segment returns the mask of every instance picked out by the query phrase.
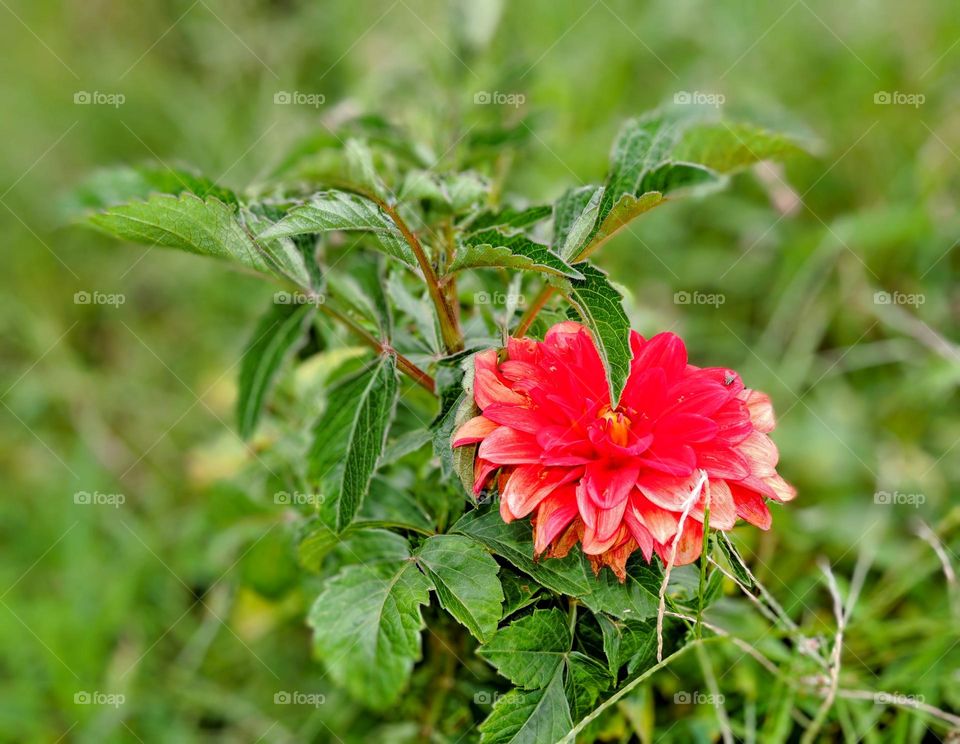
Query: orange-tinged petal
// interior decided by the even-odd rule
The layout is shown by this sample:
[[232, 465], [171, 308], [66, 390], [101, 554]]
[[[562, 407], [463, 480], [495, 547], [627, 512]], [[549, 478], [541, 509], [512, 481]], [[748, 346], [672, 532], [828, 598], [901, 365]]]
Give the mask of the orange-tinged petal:
[[775, 427], [775, 419], [774, 412], [771, 400], [769, 396], [761, 392], [754, 390], [745, 390], [746, 395], [745, 404], [749, 413], [751, 421], [756, 430], [765, 434], [771, 432]]
[[470, 419], [460, 427], [454, 435], [452, 445], [453, 447], [457, 447], [478, 442], [494, 431], [499, 425], [481, 415]]

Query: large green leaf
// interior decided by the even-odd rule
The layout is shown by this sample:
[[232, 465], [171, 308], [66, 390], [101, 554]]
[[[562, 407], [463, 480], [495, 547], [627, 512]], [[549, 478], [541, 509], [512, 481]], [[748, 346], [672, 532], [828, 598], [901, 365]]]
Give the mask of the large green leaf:
[[539, 690], [524, 692], [513, 690], [498, 700], [492, 712], [480, 727], [482, 744], [551, 744], [563, 738], [573, 727], [569, 706], [564, 691], [563, 676], [564, 670], [559, 666], [548, 684]]
[[418, 561], [432, 581], [441, 605], [469, 630], [479, 640], [484, 641], [496, 631], [502, 612], [503, 593], [498, 576], [499, 566], [486, 549], [474, 540], [458, 535], [437, 535], [427, 539], [417, 554]]
[[602, 631], [604, 652], [607, 658], [609, 670], [615, 677], [623, 666], [627, 666], [627, 674], [631, 675], [655, 663], [657, 641], [656, 624], [655, 620], [621, 620], [609, 617], [598, 612], [596, 616]]
[[576, 597], [591, 609], [608, 613], [619, 618], [640, 620], [654, 616], [657, 608], [659, 585], [662, 575], [658, 569], [635, 558], [628, 563], [626, 580], [621, 584], [608, 568], [595, 575], [588, 560], [579, 549], [574, 549], [565, 558], [543, 558], [535, 560], [531, 526], [527, 520], [516, 520], [506, 525], [496, 510], [484, 511], [477, 509], [466, 514], [453, 526], [452, 531], [471, 536], [486, 545], [493, 553], [502, 557], [546, 588], [560, 594]]
[[805, 151], [793, 137], [766, 129], [750, 123], [719, 121], [697, 123], [686, 129], [672, 153], [672, 160], [700, 165], [720, 173], [732, 173], [764, 160], [780, 159], [801, 154]]
[[234, 208], [215, 198], [202, 199], [190, 192], [183, 192], [179, 196], [156, 194], [143, 201], [134, 201], [114, 206], [90, 215], [86, 220], [99, 230], [128, 241], [153, 246], [171, 247], [197, 254], [232, 260], [254, 270], [287, 278], [290, 264], [302, 267], [303, 259], [290, 241], [259, 244], [246, 230]]
[[613, 679], [610, 673], [601, 663], [586, 655], [579, 652], [571, 652], [566, 658], [565, 692], [573, 715], [573, 720], [579, 720], [586, 716], [593, 708], [601, 692], [608, 689]]
[[517, 230], [529, 227], [549, 217], [553, 211], [553, 207], [546, 205], [542, 205], [519, 209], [507, 207], [500, 210], [487, 210], [475, 214], [463, 223], [463, 229], [465, 233], [473, 233], [488, 229]]
[[569, 278], [582, 278], [582, 274], [576, 269], [568, 265], [545, 245], [538, 243], [520, 233], [509, 235], [493, 230], [484, 230], [467, 236], [450, 268], [451, 273], [467, 268], [490, 267], [512, 268], [549, 274]]
[[386, 254], [402, 261], [412, 267], [417, 267], [417, 261], [399, 229], [376, 202], [357, 194], [335, 190], [317, 192], [303, 205], [293, 208], [284, 218], [261, 233], [259, 237], [265, 239], [338, 231], [358, 231], [371, 235], [377, 247]]
[[173, 168], [160, 165], [149, 164], [137, 166], [120, 166], [101, 169], [94, 172], [72, 191], [67, 206], [71, 214], [87, 210], [98, 210], [130, 201], [146, 199], [154, 194], [178, 195], [186, 191], [202, 198], [214, 197], [227, 204], [236, 205], [239, 200], [235, 193], [218, 185], [204, 176], [185, 168]]
[[521, 688], [534, 689], [546, 686], [564, 660], [571, 647], [572, 639], [565, 614], [554, 608], [545, 610], [536, 610], [531, 614], [516, 620], [506, 627], [496, 632], [492, 639], [478, 649], [477, 653], [491, 663], [499, 673]]
[[304, 326], [315, 308], [311, 305], [285, 304], [273, 303], [258, 324], [244, 354], [240, 373], [236, 412], [240, 437], [247, 438], [254, 432], [262, 411], [267, 394], [276, 375], [283, 362], [304, 339]]
[[567, 261], [575, 261], [577, 254], [588, 238], [596, 221], [604, 191], [602, 186], [590, 185], [567, 190], [556, 203], [554, 210], [553, 250]]
[[335, 523], [337, 531], [342, 530], [351, 522], [369, 488], [370, 481], [385, 446], [387, 432], [394, 413], [397, 396], [396, 363], [394, 355], [382, 355], [372, 368], [334, 388], [329, 392], [327, 409], [314, 426], [314, 440], [308, 455], [310, 476], [315, 479], [321, 479], [332, 474]]
[[383, 564], [348, 566], [327, 583], [312, 607], [308, 621], [314, 632], [314, 648], [333, 680], [369, 706], [382, 709], [396, 702], [408, 679], [414, 664], [421, 656], [421, 631], [424, 626], [420, 607], [429, 603], [430, 583], [411, 560]]
[[630, 347], [630, 323], [622, 305], [622, 296], [609, 282], [605, 273], [590, 264], [578, 265], [584, 276], [584, 280], [574, 280], [569, 298], [593, 336], [606, 370], [612, 403], [616, 404], [629, 374], [632, 355]]

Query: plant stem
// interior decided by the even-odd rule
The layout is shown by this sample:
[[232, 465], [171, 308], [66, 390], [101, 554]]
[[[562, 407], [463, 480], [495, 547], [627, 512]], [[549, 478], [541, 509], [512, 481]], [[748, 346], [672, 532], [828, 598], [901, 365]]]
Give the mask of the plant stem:
[[380, 341], [373, 335], [346, 315], [324, 304], [318, 306], [321, 312], [341, 322], [359, 338], [379, 353], [392, 353], [396, 356], [398, 368], [431, 393], [435, 393], [435, 384], [433, 378], [389, 345]]
[[699, 582], [698, 599], [698, 609], [694, 633], [696, 638], [700, 639], [702, 630], [702, 619], [704, 600], [704, 592], [706, 581], [706, 569], [708, 561], [709, 532], [710, 491], [708, 485], [707, 490], [705, 505], [703, 525], [703, 539]]
[[556, 289], [553, 286], [546, 284], [522, 316], [520, 321], [514, 332], [514, 337], [519, 338], [525, 336], [536, 317], [553, 295]]
[[411, 231], [397, 211], [395, 207], [378, 198], [377, 202], [398, 228], [411, 249], [424, 276], [430, 296], [436, 308], [438, 316], [441, 333], [446, 351], [454, 353], [463, 349], [463, 340], [456, 315], [441, 287], [438, 278], [422, 245], [416, 235]]

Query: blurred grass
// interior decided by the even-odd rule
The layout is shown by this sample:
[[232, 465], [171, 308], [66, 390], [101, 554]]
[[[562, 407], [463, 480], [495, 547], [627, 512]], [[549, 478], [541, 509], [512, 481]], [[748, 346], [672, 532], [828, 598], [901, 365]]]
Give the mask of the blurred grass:
[[[785, 183], [743, 176], [727, 194], [658, 209], [608, 246], [601, 260], [633, 296], [637, 327], [647, 333], [670, 327], [684, 335], [696, 363], [729, 365], [776, 399], [783, 474], [801, 488], [797, 503], [776, 512], [774, 532], [743, 538], [760, 576], [794, 616], [831, 633], [830, 605], [813, 560], [826, 554], [845, 585], [862, 550], [875, 558], [848, 635], [845, 685], [925, 695], [930, 704], [960, 707], [960, 638], [937, 556], [912, 532], [918, 517], [938, 529], [952, 552], [958, 550], [958, 358], [954, 340], [958, 311], [956, 235], [960, 117], [956, 114], [960, 26], [953, 2], [738, 4], [600, 2], [563, 5], [543, 0], [509, 4], [488, 52], [472, 51], [468, 36], [482, 27], [439, 2], [90, 2], [11, 2], [0, 7], [4, 102], [0, 222], [5, 240], [0, 317], [3, 336], [0, 453], [6, 489], [0, 505], [0, 537], [7, 556], [0, 567], [0, 739], [14, 741], [236, 741], [331, 740], [370, 725], [363, 713], [339, 701], [310, 657], [301, 617], [310, 590], [297, 588], [281, 515], [258, 494], [215, 485], [217, 469], [230, 470], [238, 455], [230, 423], [234, 369], [253, 317], [271, 289], [215, 264], [163, 251], [121, 247], [59, 223], [58, 199], [84, 175], [102, 165], [153, 160], [188, 163], [239, 188], [268, 172], [289, 145], [333, 110], [381, 111], [412, 128], [442, 154], [462, 134], [501, 120], [527, 117], [536, 134], [515, 162], [507, 193], [553, 199], [568, 185], [602, 179], [610, 142], [621, 120], [688, 90], [723, 94], [728, 108], [815, 134], [820, 157], [791, 163], [782, 177], [804, 202], [794, 214], [777, 213], [768, 193]], [[913, 741], [923, 734], [918, 719], [868, 704], [843, 702], [848, 730], [860, 734], [877, 721]], [[769, 693], [772, 683], [734, 654], [720, 686], [748, 706]], [[680, 741], [710, 730], [713, 712], [677, 710], [658, 703], [656, 717]], [[320, 709], [272, 704], [277, 690], [325, 691], [329, 702]], [[277, 90], [320, 92], [327, 98], [323, 108], [274, 105]], [[525, 94], [522, 109], [473, 105], [478, 90]], [[123, 93], [121, 107], [73, 105], [76, 91]], [[120, 308], [73, 304], [77, 291], [124, 293]], [[921, 507], [874, 505], [877, 490], [924, 494]], [[74, 705], [77, 691], [123, 693], [121, 707]], [[121, 507], [75, 505], [76, 491], [124, 494]], [[923, 93], [921, 107], [874, 104], [877, 91]], [[919, 307], [875, 305], [878, 290], [923, 294]], [[723, 305], [676, 305], [680, 291], [723, 294]]]

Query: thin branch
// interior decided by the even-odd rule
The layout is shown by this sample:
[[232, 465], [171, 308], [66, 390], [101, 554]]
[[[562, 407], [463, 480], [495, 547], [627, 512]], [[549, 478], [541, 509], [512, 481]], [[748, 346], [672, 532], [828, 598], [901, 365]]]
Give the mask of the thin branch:
[[435, 393], [435, 383], [433, 378], [404, 356], [399, 353], [388, 344], [382, 342], [346, 315], [325, 304], [321, 304], [317, 306], [321, 312], [339, 321], [357, 336], [361, 340], [380, 354], [391, 353], [395, 355], [398, 368], [431, 393]]
[[520, 320], [518, 325], [513, 334], [515, 338], [520, 338], [526, 335], [537, 316], [554, 294], [556, 288], [546, 283], [534, 300], [526, 310]]
[[698, 658], [709, 690], [712, 697], [724, 744], [733, 744], [734, 739], [730, 726], [730, 721], [723, 703], [724, 697], [720, 694], [718, 683], [708, 656], [702, 646], [698, 645], [696, 649]]
[[828, 587], [832, 597], [835, 617], [837, 626], [830, 662], [830, 676], [824, 699], [813, 720], [801, 739], [801, 744], [813, 744], [836, 698], [839, 681], [844, 632], [846, 624], [846, 616], [843, 603], [835, 577], [827, 561], [823, 559], [818, 563], [826, 578]]

